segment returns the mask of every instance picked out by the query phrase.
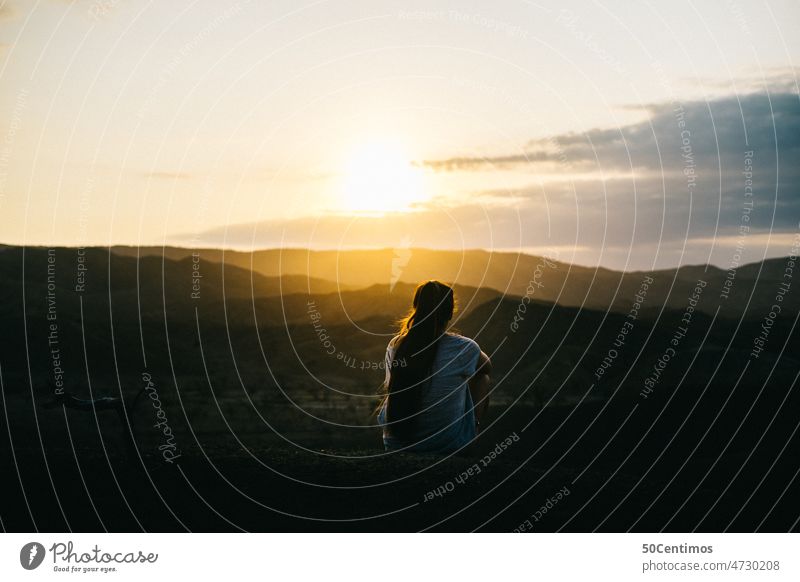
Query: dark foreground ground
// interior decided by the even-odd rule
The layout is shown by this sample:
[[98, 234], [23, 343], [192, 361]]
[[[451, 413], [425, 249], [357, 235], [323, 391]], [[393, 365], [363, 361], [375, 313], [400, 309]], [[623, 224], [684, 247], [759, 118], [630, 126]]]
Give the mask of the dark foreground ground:
[[[539, 416], [527, 431], [505, 429], [523, 419], [504, 419], [503, 426], [488, 430], [473, 452], [455, 457], [404, 454], [382, 455], [379, 448], [324, 448], [312, 453], [256, 435], [237, 435], [246, 448], [229, 435], [205, 435], [184, 448], [172, 465], [151, 448], [140, 457], [123, 453], [120, 440], [106, 439], [106, 452], [82, 438], [47, 446], [45, 455], [36, 437], [4, 450], [2, 525], [6, 531], [393, 531], [633, 531], [796, 531], [799, 514], [797, 469], [800, 450], [796, 432], [772, 435], [760, 441], [744, 432], [742, 442], [709, 434], [702, 442], [695, 436], [709, 427], [697, 426], [668, 445], [672, 433], [653, 432], [641, 438], [648, 420], [598, 418], [600, 405], [585, 404], [579, 409], [552, 410]], [[492, 451], [511, 434], [511, 443], [492, 458]], [[589, 427], [590, 439], [575, 438], [579, 426]], [[70, 411], [72, 422], [95, 420]]]
[[[780, 295], [790, 258], [740, 268], [729, 298], [721, 299], [726, 274], [714, 268], [692, 267], [648, 274], [604, 272], [602, 282], [557, 278], [546, 283], [574, 294], [568, 305], [504, 296], [492, 289], [459, 287], [461, 311], [456, 328], [479, 343], [493, 361], [492, 406], [487, 431], [474, 451], [451, 458], [382, 453], [378, 431], [370, 417], [384, 374], [378, 367], [398, 315], [407, 306], [411, 290], [384, 284], [340, 293], [332, 282], [255, 277], [248, 271], [203, 261], [202, 299], [191, 299], [193, 261], [119, 257], [98, 249], [86, 255], [91, 275], [82, 291], [75, 290], [75, 250], [9, 249], [0, 252], [0, 522], [5, 531], [421, 531], [797, 531], [800, 514], [800, 358], [797, 286]], [[112, 411], [67, 410], [54, 401], [56, 382], [79, 398], [116, 398], [126, 403], [127, 424]], [[160, 418], [170, 427], [176, 459], [169, 464], [159, 451], [166, 445]], [[633, 321], [629, 317], [645, 279], [653, 282]], [[694, 293], [700, 279], [709, 281], [698, 301]], [[770, 316], [774, 300], [782, 303], [780, 315]], [[595, 309], [575, 307], [584, 300]]]

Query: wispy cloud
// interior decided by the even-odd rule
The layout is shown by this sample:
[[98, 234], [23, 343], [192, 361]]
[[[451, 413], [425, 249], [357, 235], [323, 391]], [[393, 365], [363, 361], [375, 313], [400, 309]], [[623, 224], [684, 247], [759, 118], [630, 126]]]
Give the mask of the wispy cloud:
[[[440, 171], [447, 171], [489, 169], [504, 169], [515, 166], [545, 162], [557, 162], [560, 158], [558, 152], [548, 151], [544, 149], [531, 149], [522, 153], [485, 156], [464, 156], [433, 160], [425, 160], [414, 164], [418, 166], [425, 167]], [[530, 145], [537, 146], [533, 141]]]
[[733, 78], [706, 81], [706, 85], [725, 94], [735, 92], [739, 94], [770, 91], [772, 93], [789, 93], [798, 94], [800, 90], [800, 69], [788, 66], [770, 67], [755, 69], [749, 69]]
[[542, 139], [531, 140], [523, 152], [471, 157], [467, 156], [422, 161], [421, 165], [441, 171], [465, 171], [515, 167], [537, 171], [543, 163], [558, 163], [572, 171], [628, 171], [646, 169], [667, 173], [681, 165], [683, 142], [689, 132], [693, 155], [703, 162], [725, 166], [729, 156], [735, 156], [737, 164], [744, 147], [778, 155], [788, 162], [797, 161], [800, 148], [800, 98], [791, 91], [771, 94], [755, 93], [739, 96], [730, 96], [706, 102], [662, 103], [645, 106], [650, 115], [645, 121], [616, 128], [593, 129], [582, 133], [566, 133]]

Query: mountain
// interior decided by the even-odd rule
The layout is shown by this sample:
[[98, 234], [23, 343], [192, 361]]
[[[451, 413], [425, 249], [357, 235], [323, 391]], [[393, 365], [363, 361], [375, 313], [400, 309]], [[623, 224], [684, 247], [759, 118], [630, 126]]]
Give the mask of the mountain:
[[[301, 249], [276, 249], [247, 252], [200, 249], [196, 251], [206, 260], [253, 270], [268, 277], [295, 276], [319, 278], [354, 288], [401, 283], [415, 284], [426, 279], [437, 279], [469, 287], [488, 288], [513, 296], [527, 295], [532, 299], [597, 310], [629, 311], [644, 282], [652, 280], [644, 294], [642, 308], [659, 310], [663, 306], [683, 310], [699, 280], [706, 283], [697, 308], [713, 315], [718, 308], [721, 316], [761, 319], [768, 313], [781, 284], [786, 266], [786, 259], [770, 259], [728, 271], [711, 266], [686, 266], [649, 272], [623, 272], [600, 268], [578, 266], [552, 259], [527, 254], [478, 250], [450, 251], [411, 248], [407, 249], [320, 251]], [[176, 261], [191, 256], [193, 250], [174, 247], [112, 247], [113, 253], [125, 256], [163, 256]], [[800, 310], [800, 293], [786, 296], [785, 309], [792, 314]]]
[[[203, 366], [229, 391], [239, 385], [282, 408], [285, 388], [307, 401], [336, 410], [353, 410], [354, 420], [367, 410], [381, 380], [384, 346], [395, 331], [397, 319], [407, 311], [414, 288], [413, 283], [374, 284], [358, 289], [319, 278], [292, 273], [279, 277], [252, 272], [226, 262], [217, 264], [201, 252], [199, 260], [172, 248], [163, 256], [133, 257], [90, 248], [80, 255], [76, 249], [8, 248], [0, 252], [0, 316], [3, 320], [4, 374], [15, 382], [25, 383], [27, 359], [35, 385], [46, 388], [52, 381], [48, 336], [51, 321], [57, 324], [61, 358], [72, 368], [66, 378], [75, 389], [86, 391], [87, 370], [113, 388], [124, 376], [126, 384], [137, 384], [137, 375], [145, 368], [183, 380], [203, 391]], [[643, 381], [679, 326], [690, 328], [680, 347], [682, 354], [700, 350], [699, 361], [705, 367], [718, 363], [721, 354], [744, 362], [760, 332], [761, 318], [733, 319], [693, 309], [688, 290], [673, 307], [655, 281], [646, 291], [643, 306], [632, 320], [631, 303], [617, 303], [618, 309], [598, 309], [570, 305], [543, 300], [534, 293], [532, 301], [485, 287], [455, 286], [460, 308], [454, 326], [480, 343], [507, 377], [495, 396], [507, 403], [519, 398], [528, 404], [575, 403], [589, 384], [600, 385], [588, 398], [607, 399], [605, 388], [619, 379]], [[616, 275], [626, 296], [642, 293], [642, 277], [674, 281], [675, 288], [693, 289], [699, 276], [718, 277], [718, 270], [689, 267], [650, 275], [603, 272], [604, 277]], [[768, 347], [752, 368], [773, 362], [788, 338], [794, 298], [787, 293], [781, 317], [771, 330]], [[625, 324], [633, 320], [635, 324], [612, 367], [600, 380], [595, 375]], [[349, 280], [349, 286], [375, 277], [377, 255], [368, 251], [366, 259], [355, 252], [342, 255], [352, 262], [363, 258], [362, 279]], [[738, 282], [763, 278], [755, 266], [737, 272]], [[343, 401], [325, 386], [343, 386], [359, 397]], [[714, 298], [708, 282], [695, 306]], [[773, 273], [772, 261], [760, 271]], [[331, 266], [315, 271], [329, 276]], [[765, 299], [758, 296], [750, 304], [760, 305]], [[681, 324], [688, 314], [692, 325]], [[83, 286], [76, 290], [79, 272]], [[781, 361], [791, 361], [791, 351]], [[738, 368], [728, 365], [725, 374]]]

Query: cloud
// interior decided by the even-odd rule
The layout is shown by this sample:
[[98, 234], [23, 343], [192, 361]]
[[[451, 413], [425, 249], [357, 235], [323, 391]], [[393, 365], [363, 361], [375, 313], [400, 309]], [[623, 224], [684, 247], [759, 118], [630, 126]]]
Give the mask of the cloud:
[[[266, 220], [211, 229], [198, 235], [173, 236], [171, 242], [178, 244], [246, 249], [288, 247], [321, 249], [374, 248], [398, 248], [410, 237], [418, 248], [459, 249], [485, 248], [501, 250], [559, 248], [562, 260], [589, 265], [601, 265], [612, 268], [643, 269], [709, 262], [727, 268], [736, 255], [742, 263], [759, 260], [763, 256], [784, 256], [789, 254], [796, 226], [790, 217], [771, 228], [755, 228], [743, 238], [739, 234], [740, 209], [717, 211], [716, 201], [691, 203], [687, 200], [665, 200], [651, 182], [634, 192], [629, 182], [606, 183], [605, 193], [586, 182], [573, 192], [547, 189], [526, 193], [525, 203], [505, 206], [468, 203], [452, 207], [428, 207], [412, 213], [389, 214], [382, 216], [351, 216], [327, 215], [286, 220]], [[753, 214], [771, 216], [772, 206]], [[741, 242], [743, 247], [740, 254], [735, 247]], [[769, 218], [758, 220], [769, 225]]]
[[648, 120], [631, 125], [558, 135], [530, 142], [525, 154], [503, 154], [484, 158], [456, 157], [425, 162], [426, 166], [449, 172], [510, 168], [532, 177], [528, 186], [514, 189], [503, 188], [504, 172], [498, 172], [498, 188], [466, 193], [460, 200], [435, 200], [418, 205], [413, 213], [381, 216], [324, 216], [283, 221], [269, 220], [211, 230], [199, 237], [204, 244], [243, 247], [299, 246], [317, 248], [396, 247], [409, 235], [418, 247], [460, 249], [464, 248], [531, 249], [551, 247], [576, 250], [563, 259], [618, 268], [642, 269], [708, 262], [727, 268], [735, 261], [744, 262], [788, 254], [800, 229], [800, 100], [797, 94], [784, 93], [729, 96], [706, 102], [664, 103], [647, 106]]
[[481, 157], [457, 157], [419, 162], [423, 166], [442, 171], [464, 171], [514, 167], [538, 171], [543, 163], [559, 164], [564, 171], [622, 171], [649, 170], [667, 174], [683, 170], [683, 161], [686, 153], [684, 141], [688, 135], [694, 160], [709, 165], [709, 169], [720, 165], [727, 166], [731, 156], [738, 160], [745, 148], [758, 150], [765, 155], [778, 156], [789, 163], [796, 161], [800, 145], [800, 98], [791, 91], [771, 94], [753, 93], [741, 96], [730, 96], [706, 102], [662, 103], [644, 106], [650, 117], [645, 121], [616, 128], [593, 129], [582, 133], [567, 133], [530, 141], [524, 152]]
[[[800, 69], [789, 66], [777, 66], [749, 70], [734, 78], [708, 81], [706, 84], [724, 94], [762, 92], [768, 90], [773, 93], [800, 93], [800, 89], [798, 85], [798, 78], [800, 78]], [[693, 84], [692, 80], [686, 80]]]
[[488, 157], [456, 157], [437, 160], [428, 160], [413, 163], [419, 167], [425, 167], [441, 171], [471, 170], [484, 169], [503, 169], [519, 165], [541, 162], [555, 162], [561, 159], [559, 153], [542, 149], [516, 154], [499, 155]]

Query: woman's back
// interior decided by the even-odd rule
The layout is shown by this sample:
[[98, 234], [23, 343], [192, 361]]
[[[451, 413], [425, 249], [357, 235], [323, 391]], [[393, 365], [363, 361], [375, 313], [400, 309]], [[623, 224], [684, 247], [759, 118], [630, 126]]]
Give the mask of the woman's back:
[[[479, 346], [474, 340], [456, 334], [446, 333], [438, 340], [430, 376], [422, 391], [420, 411], [414, 417], [413, 432], [400, 439], [392, 435], [390, 427], [384, 427], [384, 444], [388, 451], [400, 449], [423, 452], [452, 452], [468, 444], [475, 436], [475, 418], [468, 383], [477, 369], [481, 352]], [[388, 387], [391, 371], [404, 365], [403, 360], [395, 361], [395, 353], [398, 340], [397, 336], [389, 344], [386, 354], [386, 383]], [[379, 414], [379, 423], [386, 424], [386, 403]]]

